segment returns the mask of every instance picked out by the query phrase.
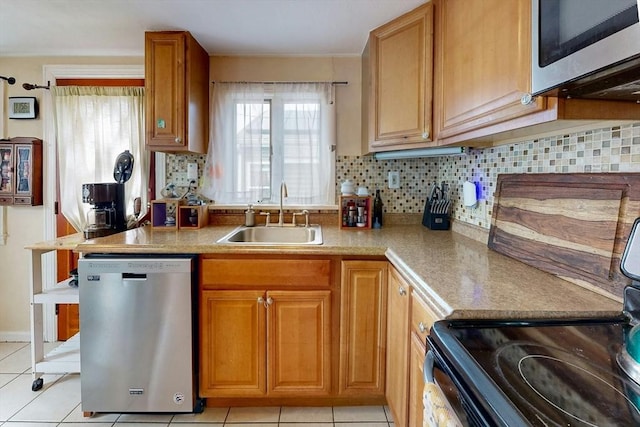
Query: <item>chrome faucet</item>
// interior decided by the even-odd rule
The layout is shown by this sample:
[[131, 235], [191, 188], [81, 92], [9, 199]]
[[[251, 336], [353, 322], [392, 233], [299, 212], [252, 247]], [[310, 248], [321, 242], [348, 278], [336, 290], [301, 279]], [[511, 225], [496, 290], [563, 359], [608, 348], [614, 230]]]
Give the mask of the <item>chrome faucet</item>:
[[279, 213], [278, 226], [282, 227], [284, 224], [283, 200], [283, 199], [288, 196], [287, 187], [285, 182], [283, 180], [280, 187], [280, 209]]

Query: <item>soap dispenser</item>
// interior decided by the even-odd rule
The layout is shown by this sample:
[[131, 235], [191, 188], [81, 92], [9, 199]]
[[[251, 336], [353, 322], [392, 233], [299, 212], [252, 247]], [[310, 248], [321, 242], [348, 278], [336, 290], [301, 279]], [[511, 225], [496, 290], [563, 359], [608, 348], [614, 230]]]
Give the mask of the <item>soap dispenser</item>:
[[255, 225], [255, 212], [252, 207], [252, 204], [248, 204], [248, 208], [245, 212], [245, 226], [250, 227], [256, 226]]

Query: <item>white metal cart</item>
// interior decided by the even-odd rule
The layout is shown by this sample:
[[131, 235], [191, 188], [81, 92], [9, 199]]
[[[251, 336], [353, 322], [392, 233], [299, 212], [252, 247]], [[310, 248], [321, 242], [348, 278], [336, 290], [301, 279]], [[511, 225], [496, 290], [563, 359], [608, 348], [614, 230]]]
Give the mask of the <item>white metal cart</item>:
[[53, 251], [62, 250], [72, 250], [85, 239], [82, 232], [50, 241], [38, 243], [25, 247], [31, 251], [30, 266], [31, 273], [30, 284], [31, 356], [32, 368], [32, 391], [38, 391], [44, 386], [42, 374], [53, 373], [80, 373], [80, 337], [78, 333], [45, 355], [44, 350], [43, 317], [43, 304], [79, 304], [78, 288], [69, 286], [70, 279], [65, 280], [48, 287], [44, 286], [42, 263], [43, 255]]

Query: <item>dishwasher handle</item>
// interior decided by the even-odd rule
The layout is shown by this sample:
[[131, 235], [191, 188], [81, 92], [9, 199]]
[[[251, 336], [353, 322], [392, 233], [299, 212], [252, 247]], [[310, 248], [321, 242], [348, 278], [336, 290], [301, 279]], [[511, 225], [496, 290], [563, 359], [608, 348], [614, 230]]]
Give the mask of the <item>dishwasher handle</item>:
[[147, 278], [147, 274], [145, 273], [124, 273], [123, 271], [122, 275], [122, 279], [131, 280], [146, 280]]

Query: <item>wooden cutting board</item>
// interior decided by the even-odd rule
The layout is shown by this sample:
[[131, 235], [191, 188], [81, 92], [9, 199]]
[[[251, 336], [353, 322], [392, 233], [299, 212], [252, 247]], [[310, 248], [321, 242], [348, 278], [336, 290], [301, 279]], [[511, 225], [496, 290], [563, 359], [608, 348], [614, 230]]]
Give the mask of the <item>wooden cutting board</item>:
[[492, 220], [488, 244], [490, 248], [506, 255], [575, 283], [621, 297], [623, 289], [631, 281], [621, 274], [619, 265], [633, 221], [640, 216], [640, 173], [596, 173], [592, 174], [507, 174], [498, 176]]

